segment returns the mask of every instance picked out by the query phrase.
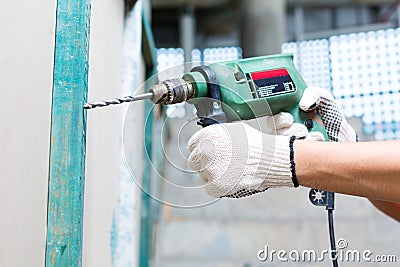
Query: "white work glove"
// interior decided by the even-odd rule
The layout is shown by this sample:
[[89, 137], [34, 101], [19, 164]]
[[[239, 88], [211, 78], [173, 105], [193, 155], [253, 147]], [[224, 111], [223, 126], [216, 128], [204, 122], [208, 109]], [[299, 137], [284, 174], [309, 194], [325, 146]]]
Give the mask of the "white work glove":
[[357, 136], [354, 130], [348, 123], [343, 113], [339, 108], [337, 104], [334, 99], [333, 95], [327, 90], [317, 87], [311, 86], [306, 88], [299, 104], [300, 107], [303, 111], [308, 112], [316, 110], [318, 111], [320, 115], [327, 133], [328, 137], [331, 141], [338, 142], [357, 142]]
[[318, 132], [309, 133], [304, 124], [294, 123], [293, 117], [290, 113], [283, 112], [279, 114], [241, 122], [209, 126], [195, 133], [189, 141], [188, 147], [190, 151], [189, 164], [192, 169], [198, 172], [201, 178], [205, 183], [207, 193], [214, 197], [241, 197], [264, 191], [270, 187], [285, 186], [298, 186], [295, 176], [294, 163], [290, 161], [290, 143], [294, 142], [294, 137], [312, 141], [324, 141], [323, 135]]
[[273, 116], [260, 117], [255, 119], [242, 121], [242, 122], [247, 124], [260, 131], [267, 134], [277, 135], [292, 136], [296, 136], [296, 139], [302, 139], [310, 141], [324, 141], [324, 137], [321, 133], [317, 132], [311, 132], [309, 133], [307, 128], [304, 124], [298, 123], [294, 123], [294, 117], [289, 113], [285, 112], [281, 112]]
[[242, 122], [230, 123], [211, 125], [195, 133], [188, 143], [188, 148], [191, 152], [189, 159], [189, 165], [193, 170], [198, 172], [205, 185], [206, 192], [213, 197], [233, 197], [237, 198], [254, 194], [265, 190], [272, 187], [285, 186], [298, 186], [295, 177], [292, 146], [294, 137], [265, 134]]

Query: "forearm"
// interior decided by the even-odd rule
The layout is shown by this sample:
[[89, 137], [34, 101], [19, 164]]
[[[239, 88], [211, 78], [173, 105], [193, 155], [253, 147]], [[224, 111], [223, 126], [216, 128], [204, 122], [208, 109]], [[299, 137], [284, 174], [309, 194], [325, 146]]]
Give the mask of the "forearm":
[[294, 147], [297, 179], [300, 185], [313, 188], [346, 194], [394, 202], [400, 202], [400, 141], [369, 142], [351, 143], [315, 142], [299, 141], [294, 142]]
[[387, 215], [400, 222], [400, 203], [397, 203], [385, 201], [370, 199], [370, 202], [377, 208]]

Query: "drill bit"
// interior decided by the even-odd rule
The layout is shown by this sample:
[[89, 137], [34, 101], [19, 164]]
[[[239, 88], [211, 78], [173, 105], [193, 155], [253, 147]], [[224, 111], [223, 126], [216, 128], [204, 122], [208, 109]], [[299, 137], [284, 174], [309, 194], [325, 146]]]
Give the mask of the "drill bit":
[[84, 109], [92, 109], [98, 107], [102, 107], [136, 101], [147, 99], [150, 99], [153, 103], [158, 104], [162, 103], [167, 105], [171, 104], [180, 103], [192, 98], [194, 94], [194, 89], [190, 83], [182, 79], [177, 78], [173, 79], [165, 80], [158, 84], [151, 86], [148, 93], [144, 93], [139, 95], [133, 96], [126, 96], [121, 98], [117, 98], [84, 104]]
[[147, 99], [152, 99], [154, 95], [151, 91], [147, 93], [141, 94], [134, 96], [127, 96], [120, 98], [115, 98], [107, 100], [99, 101], [98, 102], [86, 103], [84, 105], [84, 109], [93, 109], [99, 107], [103, 107], [111, 105], [115, 105], [130, 102], [142, 100]]

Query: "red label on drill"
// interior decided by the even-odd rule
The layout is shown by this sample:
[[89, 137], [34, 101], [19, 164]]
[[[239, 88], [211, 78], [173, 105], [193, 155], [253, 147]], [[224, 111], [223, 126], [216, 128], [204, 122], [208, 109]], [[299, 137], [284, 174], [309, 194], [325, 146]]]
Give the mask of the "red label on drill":
[[290, 93], [295, 91], [296, 89], [295, 85], [289, 74], [287, 70], [283, 68], [277, 69], [251, 73], [251, 76], [255, 85], [255, 90], [257, 94], [258, 98], [262, 98], [280, 94]]

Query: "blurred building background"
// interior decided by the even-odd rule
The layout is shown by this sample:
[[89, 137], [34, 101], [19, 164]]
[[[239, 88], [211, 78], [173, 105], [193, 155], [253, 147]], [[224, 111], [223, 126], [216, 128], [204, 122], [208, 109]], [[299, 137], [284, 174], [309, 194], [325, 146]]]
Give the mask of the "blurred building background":
[[[158, 50], [158, 69], [163, 77], [163, 71], [173, 68], [178, 74], [186, 69], [173, 67], [187, 62], [215, 62], [276, 53], [293, 53], [297, 67], [308, 84], [330, 89], [337, 99], [346, 116], [358, 133], [360, 141], [398, 139], [400, 135], [400, 49], [399, 10], [397, 1], [259, 1], [255, 0], [233, 1], [171, 1], [153, 0], [153, 29]], [[325, 210], [312, 206], [307, 199], [308, 189], [278, 189], [240, 200], [223, 200], [199, 208], [185, 209], [174, 206], [189, 204], [208, 203], [200, 193], [163, 187], [163, 200], [173, 207], [164, 204], [154, 234], [153, 266], [219, 266], [223, 267], [278, 266], [331, 266], [329, 260], [320, 263], [300, 262], [259, 262], [255, 254], [266, 245], [271, 249], [298, 250], [314, 249], [320, 251], [328, 248], [328, 236]], [[365, 199], [337, 194], [336, 217], [336, 237], [347, 239], [350, 249], [371, 250], [395, 254], [399, 259], [398, 241], [392, 236], [400, 234], [398, 224], [378, 211]], [[166, 162], [164, 177], [180, 186], [192, 187], [199, 186], [195, 175], [182, 174], [185, 164], [185, 157], [179, 149], [195, 130], [189, 130], [186, 121], [193, 119], [192, 107], [186, 103], [167, 107], [167, 120], [173, 130], [165, 152], [176, 161]], [[365, 266], [365, 263], [343, 262], [342, 266]], [[386, 266], [391, 264], [373, 262], [370, 266]]]

